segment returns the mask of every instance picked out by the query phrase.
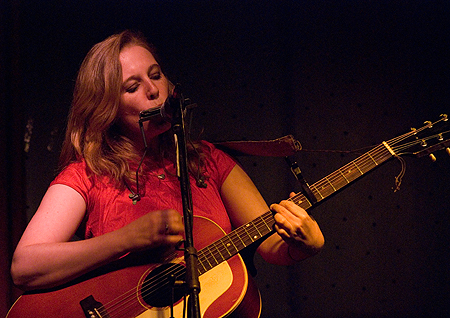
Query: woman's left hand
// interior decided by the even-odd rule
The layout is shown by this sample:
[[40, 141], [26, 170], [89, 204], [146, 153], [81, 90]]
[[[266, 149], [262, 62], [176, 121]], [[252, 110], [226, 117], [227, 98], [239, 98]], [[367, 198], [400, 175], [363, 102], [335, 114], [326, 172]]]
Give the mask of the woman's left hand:
[[288, 245], [300, 250], [304, 253], [311, 255], [318, 253], [324, 244], [324, 237], [316, 221], [303, 209], [291, 201], [284, 200], [277, 204], [272, 204], [270, 208], [275, 212], [274, 218], [276, 223], [275, 226], [275, 230]]

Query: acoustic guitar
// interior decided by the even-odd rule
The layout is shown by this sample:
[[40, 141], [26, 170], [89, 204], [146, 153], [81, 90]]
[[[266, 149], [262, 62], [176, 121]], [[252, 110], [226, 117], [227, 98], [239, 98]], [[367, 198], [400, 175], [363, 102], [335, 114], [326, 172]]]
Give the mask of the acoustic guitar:
[[[7, 318], [48, 317], [80, 318], [121, 317], [159, 318], [182, 317], [185, 309], [185, 302], [183, 288], [175, 287], [183, 281], [185, 270], [183, 256], [179, 253], [161, 263], [149, 264], [145, 258], [130, 255], [61, 286], [50, 289], [27, 292], [19, 298], [9, 311]], [[200, 277], [201, 289], [199, 296], [202, 317], [208, 318], [227, 317], [237, 317], [256, 318], [260, 316], [261, 304], [259, 293], [247, 270], [241, 254], [246, 250], [256, 246], [273, 233], [274, 220], [272, 211], [268, 211], [254, 220], [239, 227], [226, 235], [218, 225], [204, 217], [194, 217], [194, 240], [198, 253], [198, 268]], [[450, 156], [450, 145], [447, 115], [441, 115], [440, 119], [433, 123], [428, 121], [421, 128], [412, 130], [402, 135], [380, 144], [334, 172], [310, 186], [312, 196], [299, 193], [289, 199], [306, 210], [319, 203], [375, 168], [393, 158], [403, 159], [402, 155], [426, 156], [444, 148]]]

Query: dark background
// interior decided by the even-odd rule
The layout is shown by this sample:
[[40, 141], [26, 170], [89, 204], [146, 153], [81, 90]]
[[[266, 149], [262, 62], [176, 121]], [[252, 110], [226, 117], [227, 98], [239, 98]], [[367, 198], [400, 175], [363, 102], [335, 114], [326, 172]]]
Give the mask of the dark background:
[[[193, 121], [196, 131], [204, 128], [202, 138], [212, 141], [273, 139], [292, 133], [305, 148], [296, 157], [306, 179], [312, 184], [357, 157], [361, 152], [353, 151], [378, 144], [449, 111], [449, 25], [450, 1], [236, 1], [92, 1], [4, 1], [2, 23], [7, 35], [2, 47], [7, 72], [2, 77], [2, 95], [6, 101], [4, 114], [17, 118], [4, 117], [5, 136], [16, 135], [21, 143], [27, 122], [33, 125], [28, 153], [18, 154], [23, 161], [24, 196], [28, 218], [33, 214], [54, 174], [77, 69], [90, 47], [110, 35], [128, 28], [142, 31], [159, 50], [171, 81], [182, 83], [185, 95], [198, 104]], [[263, 300], [263, 317], [445, 317], [449, 315], [449, 204], [450, 158], [441, 151], [435, 163], [425, 158], [406, 158], [406, 172], [400, 191], [393, 192], [394, 180], [402, 167], [397, 159], [383, 166], [312, 211], [326, 236], [326, 246], [322, 253], [295, 266], [280, 267], [264, 264], [258, 256], [255, 260], [259, 271], [257, 277]], [[241, 157], [241, 161], [269, 204], [285, 198], [297, 185], [283, 158]], [[13, 154], [8, 157], [8, 165], [15, 159]], [[20, 126], [11, 125], [19, 120]]]

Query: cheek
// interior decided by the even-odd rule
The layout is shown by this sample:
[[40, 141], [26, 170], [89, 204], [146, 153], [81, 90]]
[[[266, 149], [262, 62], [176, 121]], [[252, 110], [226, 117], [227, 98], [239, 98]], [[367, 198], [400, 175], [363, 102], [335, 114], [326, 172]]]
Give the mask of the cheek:
[[164, 77], [161, 82], [161, 83], [158, 88], [160, 97], [165, 98], [167, 98], [172, 90], [173, 88], [173, 86], [169, 80], [165, 77]]
[[120, 101], [119, 112], [119, 116], [123, 117], [128, 115], [134, 116], [138, 116], [140, 111], [138, 106], [139, 104], [137, 99], [134, 95], [132, 96], [122, 96]]
[[135, 103], [132, 98], [126, 98], [122, 97], [120, 101], [120, 103], [117, 116], [119, 124], [122, 127], [129, 127], [128, 129], [132, 128], [130, 127], [138, 126], [137, 121], [138, 123], [139, 117], [139, 111], [135, 106], [134, 108]]

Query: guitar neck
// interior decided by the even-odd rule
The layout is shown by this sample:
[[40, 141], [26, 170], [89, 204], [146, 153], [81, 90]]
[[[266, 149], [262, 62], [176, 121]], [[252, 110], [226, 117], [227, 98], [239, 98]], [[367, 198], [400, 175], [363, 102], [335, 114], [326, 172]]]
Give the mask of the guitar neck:
[[[395, 154], [388, 144], [384, 142], [366, 153], [310, 186], [310, 188], [318, 203], [329, 197], [372, 170], [393, 157]], [[301, 192], [289, 199], [306, 210], [312, 207], [313, 205]]]
[[[251, 244], [262, 240], [273, 233], [274, 220], [272, 212], [268, 211], [254, 220], [239, 227], [220, 239], [199, 251], [198, 256], [199, 271], [200, 275], [217, 265], [235, 255]], [[310, 187], [318, 202], [322, 201], [373, 169], [390, 159], [395, 154], [387, 143], [383, 143], [362, 155], [341, 168], [315, 183]], [[312, 204], [301, 192], [289, 199], [299, 206], [306, 210], [312, 207]]]

